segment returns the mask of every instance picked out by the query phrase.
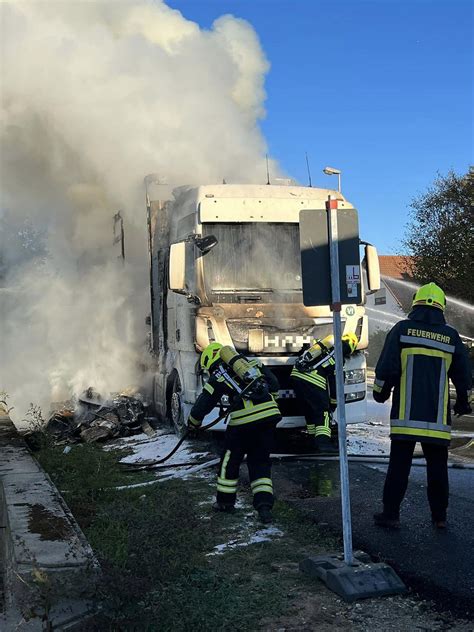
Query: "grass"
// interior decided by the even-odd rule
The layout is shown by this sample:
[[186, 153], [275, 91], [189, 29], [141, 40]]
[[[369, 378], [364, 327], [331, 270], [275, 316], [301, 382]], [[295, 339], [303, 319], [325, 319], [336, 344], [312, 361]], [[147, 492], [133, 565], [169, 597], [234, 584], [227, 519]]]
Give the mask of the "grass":
[[124, 490], [112, 489], [118, 485], [138, 482], [151, 475], [142, 473], [127, 474], [120, 470], [117, 460], [124, 455], [93, 445], [76, 446], [66, 455], [60, 447], [42, 445], [36, 455], [40, 462], [61, 491], [97, 555], [104, 573], [98, 596], [103, 607], [92, 628], [98, 630], [200, 631], [219, 630], [258, 630], [264, 617], [277, 616], [290, 610], [295, 589], [303, 589], [307, 580], [297, 573], [289, 574], [274, 572], [275, 564], [295, 563], [301, 559], [303, 550], [308, 547], [313, 551], [338, 545], [324, 538], [314, 524], [283, 502], [277, 502], [275, 509], [277, 525], [285, 534], [283, 538], [228, 550], [220, 555], [208, 555], [216, 545], [257, 529], [256, 523], [241, 510], [232, 515], [211, 514], [209, 504], [214, 493], [214, 481], [203, 479], [164, 481], [155, 485]]

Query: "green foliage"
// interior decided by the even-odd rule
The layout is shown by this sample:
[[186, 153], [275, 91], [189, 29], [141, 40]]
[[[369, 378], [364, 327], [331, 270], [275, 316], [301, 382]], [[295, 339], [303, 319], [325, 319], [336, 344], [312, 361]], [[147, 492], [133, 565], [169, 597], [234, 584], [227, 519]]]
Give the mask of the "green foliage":
[[[206, 535], [200, 527], [199, 515], [189, 503], [189, 493], [182, 482], [170, 482], [147, 487], [118, 492], [100, 505], [95, 517], [86, 534], [94, 549], [98, 553], [104, 573], [102, 592], [103, 612], [100, 618], [100, 629], [127, 629], [139, 623], [141, 629], [155, 629], [152, 623], [163, 620], [162, 610], [168, 607], [175, 591], [187, 588], [190, 577], [196, 568], [204, 564], [204, 551], [206, 543]], [[180, 609], [173, 609], [173, 616], [179, 621], [181, 617]]]
[[474, 215], [473, 210], [474, 188], [474, 174], [458, 175], [451, 170], [446, 176], [439, 175], [427, 192], [413, 199], [412, 204], [411, 220], [407, 228], [405, 244], [409, 252], [414, 258], [411, 273], [422, 283], [434, 281], [451, 294], [474, 303], [474, 285], [471, 281], [474, 277]]
[[55, 485], [61, 490], [75, 497], [86, 497], [93, 502], [104, 489], [123, 484], [124, 480], [128, 481], [118, 467], [118, 460], [122, 455], [107, 451], [94, 444], [78, 444], [73, 446], [67, 454], [64, 453], [64, 446], [49, 445], [38, 452], [36, 456], [44, 468], [50, 475]]
[[225, 550], [223, 554], [211, 554], [216, 545], [239, 537], [250, 538], [258, 527], [253, 520], [249, 521], [241, 510], [232, 515], [213, 514], [210, 510], [211, 499], [214, 494], [214, 483], [207, 480], [184, 481], [178, 480], [163, 481], [149, 486], [117, 490], [113, 487], [124, 482], [125, 477], [131, 483], [137, 482], [136, 474], [123, 474], [118, 465], [119, 453], [107, 452], [97, 445], [77, 445], [66, 455], [61, 447], [47, 446], [39, 451], [38, 458], [60, 489], [64, 490], [64, 496], [99, 559], [102, 570], [102, 580], [97, 596], [103, 607], [91, 625], [90, 630], [141, 630], [167, 632], [222, 630], [248, 631], [260, 629], [263, 618], [277, 616], [291, 609], [293, 595], [305, 586], [306, 579], [298, 573], [273, 572], [272, 564], [295, 564], [301, 559], [302, 550], [309, 546], [314, 554], [323, 547], [332, 551], [339, 544], [321, 533], [313, 522], [283, 502], [277, 502], [274, 510], [278, 526], [286, 536], [274, 540]]

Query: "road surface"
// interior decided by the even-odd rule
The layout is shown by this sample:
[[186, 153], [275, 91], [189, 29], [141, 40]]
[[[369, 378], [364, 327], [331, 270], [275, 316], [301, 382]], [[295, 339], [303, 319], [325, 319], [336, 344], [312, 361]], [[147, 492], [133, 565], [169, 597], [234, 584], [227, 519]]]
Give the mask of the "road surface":
[[[439, 604], [461, 616], [474, 618], [474, 469], [450, 469], [450, 506], [448, 512], [448, 530], [441, 531], [433, 529], [426, 493], [426, 470], [424, 466], [412, 466], [409, 486], [401, 511], [402, 528], [398, 531], [389, 531], [373, 525], [373, 513], [382, 509], [381, 498], [386, 469], [386, 464], [366, 463], [349, 463], [354, 550], [360, 549], [391, 564], [407, 585], [425, 597], [435, 599]], [[304, 461], [274, 463], [275, 486], [277, 490], [315, 520], [332, 531], [342, 534], [340, 502], [339, 463], [335, 461], [304, 462]], [[369, 396], [368, 416], [372, 424], [349, 428], [349, 453], [386, 453], [389, 447], [388, 406], [383, 404], [378, 410]], [[471, 414], [455, 424], [466, 437], [474, 437], [474, 418]]]

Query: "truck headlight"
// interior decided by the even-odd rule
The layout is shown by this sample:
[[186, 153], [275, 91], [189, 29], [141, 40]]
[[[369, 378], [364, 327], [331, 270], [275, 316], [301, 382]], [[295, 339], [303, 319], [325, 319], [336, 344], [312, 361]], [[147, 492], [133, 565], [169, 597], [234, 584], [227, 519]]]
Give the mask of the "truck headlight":
[[364, 391], [358, 391], [349, 393], [345, 393], [345, 402], [352, 402], [359, 401], [364, 399], [366, 394], [364, 389]]
[[365, 382], [366, 377], [365, 376], [365, 369], [352, 369], [344, 371], [345, 381], [346, 385], [356, 384]]

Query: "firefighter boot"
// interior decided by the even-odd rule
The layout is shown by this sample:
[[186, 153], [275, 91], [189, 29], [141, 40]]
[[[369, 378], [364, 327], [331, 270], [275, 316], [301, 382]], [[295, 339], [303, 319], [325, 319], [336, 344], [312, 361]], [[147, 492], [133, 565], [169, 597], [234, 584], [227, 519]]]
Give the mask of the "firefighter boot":
[[315, 438], [315, 444], [316, 450], [320, 453], [328, 454], [330, 455], [334, 455], [338, 454], [338, 447], [332, 443], [331, 438], [325, 435], [320, 435]]
[[258, 508], [258, 513], [260, 522], [263, 524], [268, 524], [272, 522], [273, 520], [271, 509], [272, 508], [267, 505], [263, 505]]

